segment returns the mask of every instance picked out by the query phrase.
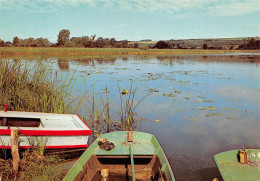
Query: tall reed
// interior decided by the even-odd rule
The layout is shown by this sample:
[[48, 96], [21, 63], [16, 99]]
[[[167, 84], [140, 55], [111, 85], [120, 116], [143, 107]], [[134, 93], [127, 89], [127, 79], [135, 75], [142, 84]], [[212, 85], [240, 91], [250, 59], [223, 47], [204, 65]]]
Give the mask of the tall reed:
[[136, 103], [135, 94], [136, 94], [134, 89], [133, 91], [133, 87], [131, 83], [130, 90], [128, 95], [123, 96], [120, 87], [118, 83], [119, 96], [120, 102], [120, 108], [119, 115], [113, 116], [115, 112], [112, 112], [110, 108], [109, 91], [106, 86], [105, 93], [105, 97], [99, 96], [101, 97], [97, 97], [95, 91], [95, 87], [93, 90], [93, 94], [92, 96], [90, 105], [91, 105], [88, 116], [83, 117], [92, 125], [92, 129], [94, 133], [94, 139], [100, 135], [106, 132], [110, 132], [118, 130], [133, 130], [137, 128], [138, 124], [137, 124], [139, 119], [136, 110], [137, 108], [143, 100], [148, 94], [143, 97], [138, 101]]

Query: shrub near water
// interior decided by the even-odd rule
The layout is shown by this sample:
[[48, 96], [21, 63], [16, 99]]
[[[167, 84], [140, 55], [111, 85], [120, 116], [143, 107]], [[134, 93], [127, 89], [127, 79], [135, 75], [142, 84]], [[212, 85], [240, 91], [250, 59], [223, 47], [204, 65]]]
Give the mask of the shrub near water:
[[58, 85], [57, 82], [58, 81], [57, 74], [53, 76], [50, 69], [49, 71], [44, 65], [39, 63], [31, 69], [29, 69], [28, 65], [23, 65], [20, 63], [15, 63], [13, 64], [5, 62], [6, 63], [0, 63], [0, 105], [8, 104], [9, 106], [8, 110], [17, 111], [48, 112], [49, 113], [64, 113], [70, 110], [68, 104], [65, 104], [66, 97], [69, 95], [68, 92], [71, 86], [64, 83], [62, 85]]

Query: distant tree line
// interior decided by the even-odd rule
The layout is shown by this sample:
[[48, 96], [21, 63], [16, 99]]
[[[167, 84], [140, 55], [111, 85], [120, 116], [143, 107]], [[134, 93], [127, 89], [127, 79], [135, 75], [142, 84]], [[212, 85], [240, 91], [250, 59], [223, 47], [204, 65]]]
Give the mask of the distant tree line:
[[[147, 46], [149, 45], [145, 44], [145, 45], [135, 42], [136, 43], [131, 43], [127, 40], [118, 41], [114, 38], [110, 38], [96, 37], [96, 35], [88, 36], [74, 37], [70, 37], [70, 31], [67, 29], [62, 29], [57, 36], [57, 43], [52, 43], [46, 38], [31, 38], [21, 39], [16, 36], [14, 37], [12, 42], [8, 41], [4, 42], [4, 41], [0, 39], [0, 47], [75, 47], [98, 48], [139, 48], [145, 50], [149, 48], [164, 49], [260, 49], [260, 40], [255, 40], [254, 38], [248, 39], [232, 40], [210, 39], [200, 39], [180, 40], [158, 41], [156, 44]], [[149, 39], [141, 41], [151, 41]]]
[[260, 49], [260, 40], [256, 40], [252, 38], [248, 43], [246, 43], [239, 45], [238, 49]]
[[260, 49], [260, 40], [256, 40], [253, 38], [249, 39], [251, 40], [231, 40], [227, 41], [223, 40], [214, 40], [214, 41], [210, 39], [202, 40], [204, 39], [198, 40], [176, 40], [162, 41], [158, 41], [155, 45], [150, 47], [150, 48], [163, 49]]
[[138, 48], [138, 44], [129, 44], [129, 41], [126, 40], [118, 41], [114, 38], [108, 39], [110, 38], [106, 38], [100, 37], [96, 38], [96, 35], [89, 36], [75, 37], [70, 38], [70, 31], [66, 29], [62, 29], [59, 33], [57, 37], [57, 43], [52, 43], [46, 38], [39, 38], [35, 39], [31, 37], [26, 39], [21, 39], [16, 36], [14, 37], [12, 42], [9, 41], [5, 42], [4, 41], [0, 39], [0, 46], [3, 47], [79, 47], [98, 48]]

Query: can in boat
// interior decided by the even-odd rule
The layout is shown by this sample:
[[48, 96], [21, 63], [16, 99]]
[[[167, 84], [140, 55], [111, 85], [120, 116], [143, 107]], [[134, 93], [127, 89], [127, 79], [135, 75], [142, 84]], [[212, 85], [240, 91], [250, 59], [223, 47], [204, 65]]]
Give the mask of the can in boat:
[[247, 164], [247, 154], [245, 150], [242, 150], [242, 152], [241, 150], [239, 154], [240, 158], [240, 163], [245, 164]]
[[109, 175], [109, 169], [101, 169], [101, 175], [103, 178], [107, 178]]

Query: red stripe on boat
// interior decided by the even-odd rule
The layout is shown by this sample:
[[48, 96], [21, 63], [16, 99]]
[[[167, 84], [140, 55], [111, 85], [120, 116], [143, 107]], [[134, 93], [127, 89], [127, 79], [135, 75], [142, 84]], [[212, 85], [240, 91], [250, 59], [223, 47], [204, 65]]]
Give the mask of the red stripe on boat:
[[[85, 145], [63, 145], [49, 146], [45, 146], [45, 149], [58, 149], [73, 148], [87, 148], [88, 146], [88, 144], [83, 144]], [[4, 148], [7, 149], [11, 149], [11, 146], [4, 146], [0, 145], [0, 149]], [[27, 149], [33, 147], [31, 146], [19, 146], [19, 148]]]
[[10, 135], [11, 134], [11, 130], [9, 129], [0, 129], [0, 135]]
[[[19, 134], [21, 134], [27, 136], [78, 136], [91, 135], [92, 133], [92, 131], [90, 130], [19, 130]], [[11, 130], [9, 129], [0, 129], [0, 135], [9, 135], [11, 134]]]

